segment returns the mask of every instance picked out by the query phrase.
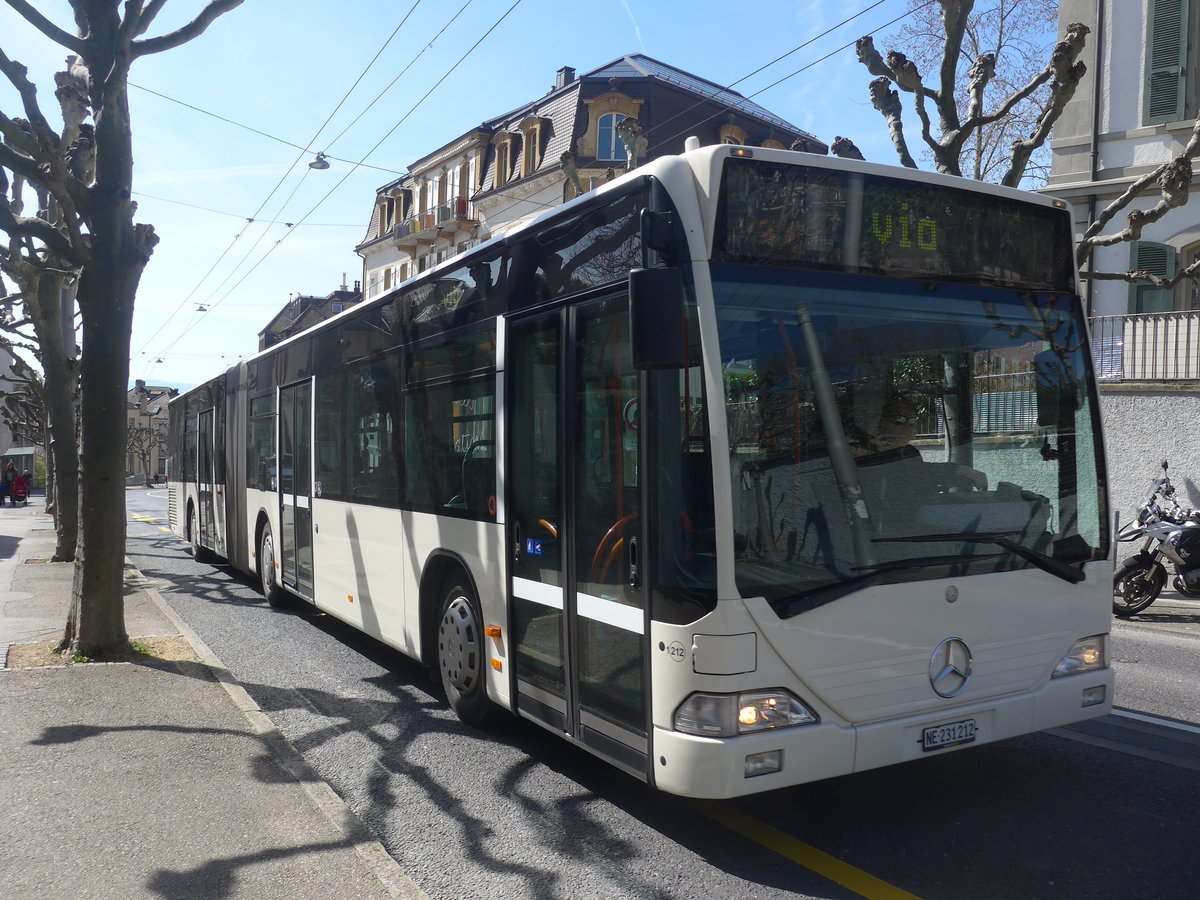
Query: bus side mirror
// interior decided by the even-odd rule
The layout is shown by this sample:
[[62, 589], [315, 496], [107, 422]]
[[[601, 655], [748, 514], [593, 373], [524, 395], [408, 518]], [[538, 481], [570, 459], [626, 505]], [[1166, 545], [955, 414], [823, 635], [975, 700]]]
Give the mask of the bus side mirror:
[[634, 368], [641, 370], [670, 369], [683, 369], [687, 362], [687, 350], [685, 338], [685, 306], [682, 271], [674, 267], [658, 267], [632, 269], [629, 278], [629, 300], [632, 358]]

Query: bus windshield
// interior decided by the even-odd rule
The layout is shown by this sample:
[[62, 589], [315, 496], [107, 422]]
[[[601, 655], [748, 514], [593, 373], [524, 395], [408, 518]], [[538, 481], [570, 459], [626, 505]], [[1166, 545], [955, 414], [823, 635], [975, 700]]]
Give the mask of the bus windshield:
[[1076, 581], [1078, 563], [1106, 557], [1108, 540], [1095, 398], [1089, 382], [1084, 324], [1068, 294], [722, 263], [712, 265], [720, 338], [729, 439], [737, 584], [743, 596], [764, 596], [781, 616], [795, 615], [869, 584], [965, 576], [1034, 566]]

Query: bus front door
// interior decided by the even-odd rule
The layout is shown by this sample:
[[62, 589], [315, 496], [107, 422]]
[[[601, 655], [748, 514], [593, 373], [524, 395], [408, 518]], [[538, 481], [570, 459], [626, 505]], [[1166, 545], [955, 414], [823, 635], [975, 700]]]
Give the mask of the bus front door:
[[627, 297], [619, 295], [510, 324], [508, 346], [509, 473], [507, 506], [514, 563], [511, 593], [518, 711], [584, 743], [593, 751], [641, 778], [648, 777], [645, 576], [641, 552], [642, 471], [638, 433], [639, 377], [629, 358]]
[[281, 578], [285, 586], [302, 597], [312, 599], [313, 593], [311, 438], [311, 380], [280, 389], [279, 408], [279, 486], [281, 541], [280, 554]]

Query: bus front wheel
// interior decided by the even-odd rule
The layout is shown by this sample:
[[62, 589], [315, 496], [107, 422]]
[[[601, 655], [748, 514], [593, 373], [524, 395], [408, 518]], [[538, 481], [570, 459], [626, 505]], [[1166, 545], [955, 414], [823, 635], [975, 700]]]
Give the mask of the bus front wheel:
[[437, 662], [442, 684], [451, 707], [463, 722], [480, 728], [494, 721], [497, 709], [487, 696], [485, 673], [485, 639], [478, 601], [463, 574], [457, 571], [445, 580], [441, 593], [441, 612], [437, 633]]
[[269, 605], [276, 608], [287, 606], [287, 596], [284, 590], [275, 580], [275, 554], [272, 533], [269, 525], [264, 525], [259, 545], [258, 560], [258, 567], [262, 592]]

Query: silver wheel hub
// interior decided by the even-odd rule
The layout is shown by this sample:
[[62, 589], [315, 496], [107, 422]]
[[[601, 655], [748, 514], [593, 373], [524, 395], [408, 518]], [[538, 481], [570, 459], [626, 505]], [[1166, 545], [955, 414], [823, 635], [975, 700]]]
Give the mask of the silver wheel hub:
[[460, 691], [469, 691], [478, 680], [481, 663], [480, 632], [473, 608], [466, 597], [458, 596], [450, 602], [441, 620], [438, 631], [439, 663], [442, 672], [447, 681]]
[[273, 569], [274, 565], [273, 552], [273, 546], [271, 538], [268, 535], [263, 541], [260, 550], [260, 576], [263, 587], [265, 593], [269, 587], [273, 586]]

